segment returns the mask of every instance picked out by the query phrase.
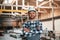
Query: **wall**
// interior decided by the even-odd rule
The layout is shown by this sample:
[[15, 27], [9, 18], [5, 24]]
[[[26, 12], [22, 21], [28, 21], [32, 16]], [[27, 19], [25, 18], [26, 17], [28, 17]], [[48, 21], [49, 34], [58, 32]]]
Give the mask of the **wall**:
[[52, 21], [44, 21], [46, 22], [42, 22], [43, 26], [43, 29], [47, 29], [46, 28], [49, 30], [52, 30]]
[[58, 20], [55, 20], [55, 29], [57, 33], [60, 33], [60, 19], [56, 19]]
[[[43, 29], [48, 28], [48, 30], [53, 30], [52, 23], [52, 21], [44, 21], [43, 23], [42, 21], [43, 27]], [[56, 33], [60, 33], [60, 19], [56, 19], [54, 25], [55, 23], [55, 31]]]
[[[53, 30], [52, 23], [52, 18], [51, 20], [43, 21], [42, 20], [43, 25], [43, 29], [48, 28], [48, 30]], [[55, 19], [55, 24], [54, 22], [55, 26], [55, 31], [56, 33], [60, 33], [60, 17], [57, 19]], [[40, 18], [41, 17], [40, 19], [47, 19], [52, 17], [52, 12], [44, 14], [41, 14]], [[60, 9], [55, 9], [54, 12], [54, 17], [59, 16], [60, 16]], [[43, 16], [44, 16], [44, 17], [43, 18]]]

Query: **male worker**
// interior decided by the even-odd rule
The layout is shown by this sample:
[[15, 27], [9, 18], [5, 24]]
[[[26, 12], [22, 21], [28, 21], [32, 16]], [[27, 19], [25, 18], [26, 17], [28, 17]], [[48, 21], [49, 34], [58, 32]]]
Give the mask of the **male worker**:
[[24, 23], [23, 22], [23, 27], [25, 35], [27, 39], [28, 40], [40, 40], [40, 35], [42, 32], [42, 23], [37, 19], [36, 18], [36, 10], [34, 8], [30, 8], [28, 12], [29, 20], [30, 21], [28, 21]]

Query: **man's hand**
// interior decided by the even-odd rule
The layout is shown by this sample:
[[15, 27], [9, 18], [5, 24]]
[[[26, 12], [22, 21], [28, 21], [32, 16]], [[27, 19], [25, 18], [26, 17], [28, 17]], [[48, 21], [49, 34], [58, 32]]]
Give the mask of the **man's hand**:
[[25, 33], [26, 32], [30, 32], [30, 29], [26, 28], [24, 28]]

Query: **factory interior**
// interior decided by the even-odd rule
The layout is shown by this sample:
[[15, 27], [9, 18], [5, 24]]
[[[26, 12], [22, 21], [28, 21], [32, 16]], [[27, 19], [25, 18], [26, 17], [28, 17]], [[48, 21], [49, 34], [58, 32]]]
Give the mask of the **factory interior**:
[[29, 7], [31, 7], [35, 8], [36, 12], [37, 11], [36, 15], [37, 15], [36, 19], [40, 20], [42, 23], [42, 25], [43, 31], [40, 36], [40, 40], [60, 40], [60, 0], [0, 0], [0, 40], [26, 40], [26, 39], [23, 35], [23, 31], [22, 33], [23, 28], [22, 24], [27, 21], [29, 20], [28, 11]]

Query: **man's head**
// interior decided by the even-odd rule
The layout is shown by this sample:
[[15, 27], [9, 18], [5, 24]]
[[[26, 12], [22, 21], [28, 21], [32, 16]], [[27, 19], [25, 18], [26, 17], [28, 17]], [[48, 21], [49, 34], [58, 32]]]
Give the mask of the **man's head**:
[[35, 19], [36, 17], [36, 10], [34, 9], [30, 10], [29, 9], [28, 14], [30, 19]]

